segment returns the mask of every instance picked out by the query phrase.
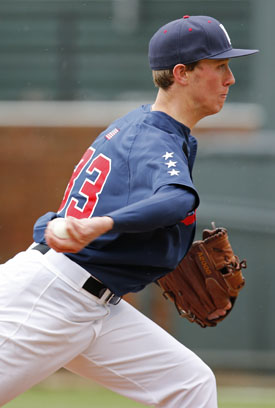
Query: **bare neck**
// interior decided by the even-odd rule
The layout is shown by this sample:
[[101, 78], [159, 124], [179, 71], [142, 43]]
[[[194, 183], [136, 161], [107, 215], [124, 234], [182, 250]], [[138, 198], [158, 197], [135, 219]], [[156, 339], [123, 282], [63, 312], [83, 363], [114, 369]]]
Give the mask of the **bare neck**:
[[190, 104], [187, 98], [180, 92], [176, 92], [172, 89], [165, 90], [159, 89], [156, 99], [152, 107], [152, 111], [160, 111], [165, 113], [183, 124], [188, 127], [192, 130], [195, 125], [202, 117], [198, 116], [196, 111]]

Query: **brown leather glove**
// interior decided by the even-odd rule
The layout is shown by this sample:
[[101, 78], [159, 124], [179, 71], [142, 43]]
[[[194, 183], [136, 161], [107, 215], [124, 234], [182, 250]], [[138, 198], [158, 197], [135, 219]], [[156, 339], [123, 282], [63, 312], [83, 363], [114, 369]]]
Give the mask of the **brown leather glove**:
[[215, 326], [227, 316], [229, 311], [225, 315], [213, 320], [208, 320], [208, 316], [216, 310], [225, 308], [229, 301], [233, 306], [237, 297], [245, 282], [242, 272], [242, 268], [246, 268], [246, 260], [240, 262], [238, 257], [234, 253], [228, 239], [228, 234], [226, 228], [215, 228], [213, 223], [213, 230], [203, 230], [202, 241], [195, 241], [185, 257], [181, 262], [176, 269], [158, 280], [158, 284], [163, 290], [163, 296], [173, 301], [180, 315], [187, 318], [190, 322], [195, 322], [202, 327]]

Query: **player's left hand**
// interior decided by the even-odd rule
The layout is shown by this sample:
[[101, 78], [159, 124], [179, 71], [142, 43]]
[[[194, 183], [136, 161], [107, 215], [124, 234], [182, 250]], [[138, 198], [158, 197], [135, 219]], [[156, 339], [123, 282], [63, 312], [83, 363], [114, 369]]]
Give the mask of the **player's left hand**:
[[208, 320], [214, 320], [226, 315], [227, 311], [229, 311], [232, 307], [232, 303], [229, 301], [226, 306], [222, 309], [218, 309], [212, 313], [208, 315]]
[[164, 298], [173, 300], [177, 310], [182, 317], [186, 317], [191, 322], [195, 322], [202, 327], [213, 327], [225, 319], [234, 305], [241, 289], [243, 288], [245, 281], [241, 270], [246, 267], [246, 260], [240, 261], [238, 257], [234, 252], [229, 241], [227, 229], [223, 228], [216, 228], [214, 224], [212, 230], [205, 229], [203, 232], [202, 240], [194, 241], [187, 254], [175, 269], [158, 280], [158, 282], [163, 291]]
[[113, 228], [113, 222], [112, 218], [105, 216], [101, 217], [97, 217], [78, 219], [71, 217], [66, 218], [66, 231], [69, 238], [60, 238], [55, 234], [53, 226], [54, 224], [54, 220], [49, 222], [45, 232], [45, 237], [47, 244], [57, 252], [65, 252], [76, 253], [83, 249], [87, 245], [101, 235], [107, 232]]

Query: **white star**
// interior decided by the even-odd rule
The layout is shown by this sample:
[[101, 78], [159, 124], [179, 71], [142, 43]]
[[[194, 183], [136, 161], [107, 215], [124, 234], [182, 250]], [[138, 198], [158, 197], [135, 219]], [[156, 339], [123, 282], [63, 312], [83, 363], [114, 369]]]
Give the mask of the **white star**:
[[179, 170], [171, 169], [173, 170], [167, 172], [172, 176], [174, 175], [178, 176], [180, 172]]
[[174, 161], [171, 160], [167, 163], [164, 164], [168, 166], [168, 168], [172, 167], [176, 167], [176, 163], [178, 162]]
[[174, 153], [175, 152], [169, 152], [171, 153], [167, 152], [162, 156], [163, 158], [164, 156], [165, 160], [169, 160], [168, 159], [173, 157]]

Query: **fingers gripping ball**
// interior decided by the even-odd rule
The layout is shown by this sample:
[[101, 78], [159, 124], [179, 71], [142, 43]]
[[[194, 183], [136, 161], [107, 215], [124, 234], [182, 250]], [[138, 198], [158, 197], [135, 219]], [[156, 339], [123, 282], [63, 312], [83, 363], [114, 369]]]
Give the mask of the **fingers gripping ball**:
[[70, 238], [70, 237], [67, 230], [66, 223], [66, 219], [62, 218], [55, 218], [51, 223], [51, 228], [54, 234], [57, 237], [61, 239], [66, 239]]
[[210, 326], [214, 326], [228, 315], [229, 311], [225, 315], [213, 320], [209, 320], [208, 316], [216, 310], [225, 308], [229, 301], [233, 306], [245, 282], [242, 272], [242, 268], [246, 268], [246, 260], [240, 262], [238, 256], [235, 255], [229, 242], [227, 230], [223, 228], [215, 228], [213, 225], [213, 230], [204, 230], [202, 240], [194, 242], [187, 254], [175, 270], [158, 280], [159, 285], [163, 290], [163, 295], [174, 302], [177, 309], [181, 316], [204, 327]]

